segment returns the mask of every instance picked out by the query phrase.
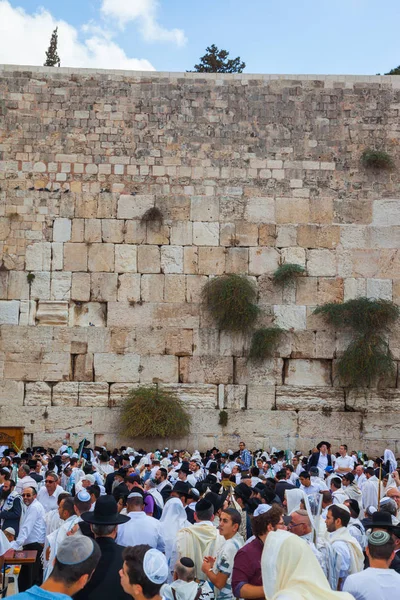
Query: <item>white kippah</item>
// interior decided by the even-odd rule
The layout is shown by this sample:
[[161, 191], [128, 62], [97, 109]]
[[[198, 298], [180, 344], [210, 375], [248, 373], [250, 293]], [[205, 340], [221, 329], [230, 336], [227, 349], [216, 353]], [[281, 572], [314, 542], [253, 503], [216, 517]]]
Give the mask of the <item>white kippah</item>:
[[254, 517], [256, 517], [269, 511], [272, 507], [268, 504], [262, 504], [258, 505], [253, 514]]
[[91, 498], [89, 493], [85, 490], [81, 490], [77, 495], [77, 497], [80, 501], [85, 502], [90, 501]]
[[153, 583], [158, 584], [162, 584], [167, 580], [169, 572], [167, 560], [163, 554], [159, 550], [152, 548], [145, 553], [143, 564], [143, 568], [144, 572], [149, 580]]
[[350, 514], [350, 509], [344, 504], [335, 504], [332, 506], [335, 506], [343, 510], [344, 510]]
[[82, 563], [92, 555], [94, 548], [94, 544], [92, 539], [86, 536], [67, 536], [59, 547], [56, 556], [59, 563], [66, 565], [74, 565]]

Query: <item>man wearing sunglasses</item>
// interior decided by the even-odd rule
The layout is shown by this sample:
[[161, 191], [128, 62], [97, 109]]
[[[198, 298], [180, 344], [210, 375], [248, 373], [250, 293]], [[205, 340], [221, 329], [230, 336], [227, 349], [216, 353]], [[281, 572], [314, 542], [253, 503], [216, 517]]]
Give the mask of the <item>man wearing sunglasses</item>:
[[16, 540], [11, 543], [11, 547], [18, 550], [36, 550], [37, 554], [35, 563], [31, 565], [23, 565], [19, 577], [19, 591], [25, 591], [33, 585], [41, 585], [43, 573], [41, 558], [44, 545], [46, 531], [45, 518], [45, 511], [42, 505], [37, 499], [37, 493], [35, 487], [25, 487], [22, 492], [23, 502], [27, 508], [21, 522], [19, 534]]
[[58, 484], [58, 477], [56, 473], [49, 471], [51, 472], [47, 472], [45, 479], [45, 484], [39, 491], [37, 498], [44, 508], [46, 513], [52, 510], [57, 508], [57, 501], [59, 494], [64, 491], [62, 487]]

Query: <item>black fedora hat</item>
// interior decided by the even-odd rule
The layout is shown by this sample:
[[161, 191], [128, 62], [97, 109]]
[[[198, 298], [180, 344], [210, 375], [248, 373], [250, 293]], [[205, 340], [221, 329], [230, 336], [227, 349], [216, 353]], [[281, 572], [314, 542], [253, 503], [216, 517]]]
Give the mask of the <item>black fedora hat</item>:
[[321, 441], [317, 446], [317, 448], [319, 451], [322, 445], [326, 445], [328, 450], [330, 450], [331, 446], [331, 444], [329, 442], [325, 441]]
[[103, 495], [98, 498], [93, 512], [87, 512], [82, 514], [81, 517], [86, 523], [101, 525], [114, 525], [126, 523], [130, 520], [130, 517], [118, 513], [117, 507], [117, 503], [113, 496], [107, 495]]
[[370, 525], [372, 529], [378, 527], [382, 529], [390, 529], [390, 530], [394, 527], [391, 516], [389, 513], [381, 511], [377, 511], [372, 514], [372, 521]]
[[251, 495], [252, 491], [250, 487], [243, 483], [239, 483], [234, 489], [234, 495], [246, 501], [249, 500]]
[[187, 482], [177, 481], [174, 485], [171, 491], [172, 492], [176, 492], [182, 495], [189, 497], [190, 490], [190, 486]]
[[187, 475], [192, 474], [192, 471], [190, 470], [189, 463], [187, 462], [182, 462], [182, 463], [181, 467], [175, 472], [183, 472], [187, 474]]

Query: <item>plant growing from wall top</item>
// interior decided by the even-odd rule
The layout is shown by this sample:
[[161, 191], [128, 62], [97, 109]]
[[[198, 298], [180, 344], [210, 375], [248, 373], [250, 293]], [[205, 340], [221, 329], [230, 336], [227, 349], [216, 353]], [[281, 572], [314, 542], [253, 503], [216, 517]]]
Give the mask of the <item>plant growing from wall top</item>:
[[327, 322], [333, 325], [336, 329], [343, 328], [351, 330], [353, 334], [352, 340], [338, 361], [337, 368], [340, 381], [346, 386], [351, 387], [371, 386], [380, 378], [392, 376], [395, 372], [395, 364], [394, 359], [384, 335], [400, 316], [400, 308], [392, 302], [384, 300], [377, 300], [361, 297], [341, 304], [329, 303], [318, 307], [313, 313], [322, 315]]
[[284, 284], [290, 281], [292, 281], [296, 278], [303, 275], [305, 272], [305, 268], [298, 264], [290, 263], [284, 263], [277, 268], [273, 275], [273, 282], [280, 284]]
[[361, 161], [364, 167], [370, 169], [389, 170], [394, 167], [394, 162], [391, 156], [387, 152], [383, 151], [376, 150], [370, 149], [366, 149], [361, 156]]
[[259, 363], [267, 359], [272, 357], [274, 351], [284, 330], [278, 327], [272, 327], [268, 328], [262, 328], [255, 331], [252, 338], [249, 354], [249, 359]]
[[176, 394], [161, 388], [157, 384], [153, 386], [143, 386], [130, 390], [123, 404], [120, 425], [120, 430], [123, 435], [129, 438], [140, 437], [145, 438], [182, 437], [189, 434], [191, 420], [180, 399]]
[[234, 274], [230, 274], [209, 279], [203, 288], [202, 293], [202, 303], [214, 318], [219, 329], [234, 331], [249, 332], [252, 328], [259, 315], [260, 310], [256, 303], [257, 297], [257, 292], [255, 284], [245, 276]]

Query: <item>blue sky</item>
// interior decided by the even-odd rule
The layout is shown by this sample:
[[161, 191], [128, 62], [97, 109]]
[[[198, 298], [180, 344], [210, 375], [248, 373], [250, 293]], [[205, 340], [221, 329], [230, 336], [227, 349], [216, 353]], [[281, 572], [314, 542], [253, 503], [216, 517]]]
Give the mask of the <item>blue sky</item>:
[[60, 53], [63, 66], [81, 66], [111, 68], [152, 68], [163, 71], [182, 71], [191, 69], [208, 46], [213, 43], [230, 51], [232, 57], [239, 55], [246, 63], [246, 73], [311, 73], [370, 74], [383, 73], [400, 64], [400, 39], [398, 33], [400, 10], [400, 0], [386, 0], [380, 3], [375, 0], [288, 0], [284, 2], [265, 0], [201, 0], [78, 0], [0, 0], [0, 63], [41, 64], [52, 28], [58, 23], [60, 34]]

